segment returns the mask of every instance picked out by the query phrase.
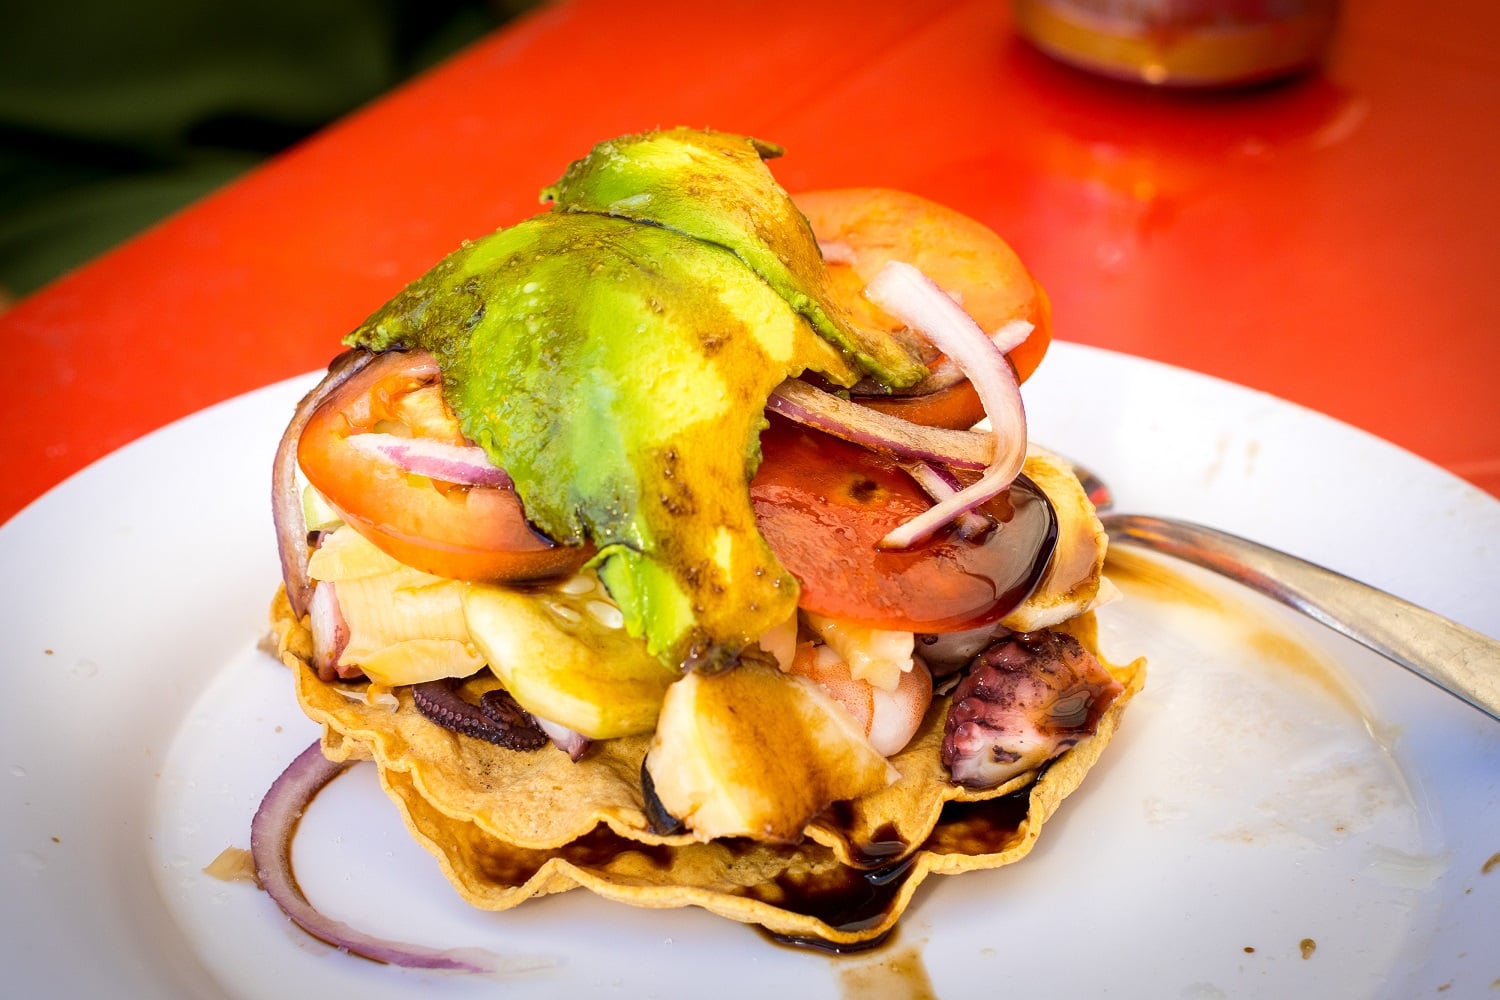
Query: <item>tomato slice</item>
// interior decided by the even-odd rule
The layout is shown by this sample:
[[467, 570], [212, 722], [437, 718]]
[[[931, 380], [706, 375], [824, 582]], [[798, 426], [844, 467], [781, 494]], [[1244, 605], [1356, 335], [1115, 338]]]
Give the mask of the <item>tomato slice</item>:
[[[1051, 342], [1051, 311], [1048, 297], [1011, 248], [985, 225], [945, 206], [903, 191], [861, 188], [807, 192], [793, 197], [820, 241], [839, 246], [844, 253], [829, 262], [829, 282], [840, 303], [862, 324], [898, 331], [903, 325], [865, 299], [862, 291], [888, 261], [899, 260], [916, 266], [944, 289], [959, 297], [963, 306], [985, 330], [992, 333], [1013, 320], [1025, 320], [1034, 326], [1030, 336], [1007, 355], [1020, 382], [1035, 370]], [[969, 428], [985, 416], [978, 397], [967, 380], [923, 396], [856, 396], [857, 401], [918, 424], [959, 429]]]
[[955, 631], [996, 621], [1021, 603], [1039, 582], [1057, 540], [1056, 516], [1046, 496], [1025, 478], [981, 509], [998, 523], [974, 541], [964, 540], [950, 527], [922, 545], [902, 551], [880, 550], [876, 543], [894, 527], [931, 506], [933, 500], [898, 466], [888, 458], [774, 416], [761, 441], [764, 459], [750, 490], [760, 528], [778, 557], [802, 585], [801, 606], [813, 612], [878, 628], [933, 632]]
[[[874, 627], [930, 632], [952, 631], [996, 621], [1026, 598], [1039, 579], [1057, 538], [1055, 516], [1044, 495], [1024, 479], [983, 508], [998, 524], [976, 541], [963, 540], [952, 528], [910, 551], [880, 550], [875, 545], [892, 528], [930, 506], [932, 501], [893, 460], [774, 416], [761, 441], [764, 459], [750, 490], [759, 525], [776, 554], [802, 585], [801, 605], [814, 612]], [[379, 358], [329, 397], [313, 414], [298, 445], [298, 459], [308, 479], [352, 526], [378, 547], [407, 565], [447, 578], [483, 581], [525, 581], [574, 571], [592, 554], [591, 548], [557, 546], [530, 527], [513, 489], [441, 483], [366, 456], [346, 443], [352, 434], [403, 427], [413, 433], [461, 441], [456, 424], [443, 406], [430, 403], [439, 376], [430, 356], [393, 352]]]
[[551, 577], [576, 570], [593, 552], [587, 547], [556, 545], [529, 526], [515, 491], [509, 488], [454, 485], [411, 474], [394, 464], [370, 459], [347, 444], [349, 436], [363, 432], [404, 428], [410, 433], [462, 442], [455, 419], [437, 399], [438, 370], [430, 355], [420, 352], [390, 352], [379, 358], [337, 390], [313, 413], [298, 443], [298, 460], [305, 475], [349, 524], [384, 552], [409, 566], [447, 578], [480, 581], [518, 581]]
[[1051, 340], [1051, 307], [1043, 289], [1032, 277], [1012, 248], [989, 227], [948, 207], [907, 192], [875, 187], [806, 192], [792, 197], [820, 241], [841, 245], [851, 259], [829, 261], [829, 277], [839, 301], [861, 321], [897, 330], [902, 325], [864, 298], [861, 292], [888, 261], [899, 260], [919, 268], [945, 290], [960, 297], [963, 306], [985, 330], [992, 333], [1011, 320], [1022, 319], [1034, 325], [1030, 337], [1008, 354], [1020, 382], [1030, 376], [1044, 355]]
[[955, 384], [924, 395], [906, 396], [852, 396], [854, 401], [896, 417], [927, 426], [962, 430], [971, 428], [986, 415], [983, 405], [972, 383], [966, 379]]

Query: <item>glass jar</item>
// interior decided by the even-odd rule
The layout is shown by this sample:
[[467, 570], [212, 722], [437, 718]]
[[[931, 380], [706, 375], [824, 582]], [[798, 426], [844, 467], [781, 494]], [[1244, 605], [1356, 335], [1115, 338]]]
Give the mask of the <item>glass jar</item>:
[[1338, 0], [1013, 0], [1016, 29], [1032, 44], [1060, 61], [1110, 77], [1166, 87], [1222, 87], [1255, 83], [1289, 76], [1318, 64], [1330, 43], [1337, 18]]

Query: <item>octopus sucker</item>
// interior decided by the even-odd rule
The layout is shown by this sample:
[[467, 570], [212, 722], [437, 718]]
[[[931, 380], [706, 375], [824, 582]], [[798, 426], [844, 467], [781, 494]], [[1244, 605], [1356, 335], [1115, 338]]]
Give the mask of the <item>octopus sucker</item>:
[[447, 679], [412, 685], [411, 690], [414, 703], [423, 716], [437, 724], [459, 733], [517, 751], [538, 750], [548, 742], [548, 738], [531, 717], [503, 690], [489, 691], [477, 706], [463, 699]]
[[953, 702], [945, 724], [942, 757], [955, 782], [972, 788], [991, 788], [1046, 762], [1093, 733], [1102, 714], [1124, 689], [1072, 635], [1043, 630], [1002, 636], [972, 661], [953, 693]]

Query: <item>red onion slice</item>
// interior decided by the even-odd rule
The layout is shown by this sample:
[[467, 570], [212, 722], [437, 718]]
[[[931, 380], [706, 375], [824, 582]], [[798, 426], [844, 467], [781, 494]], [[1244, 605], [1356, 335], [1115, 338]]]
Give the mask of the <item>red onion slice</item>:
[[768, 408], [796, 422], [869, 449], [900, 458], [974, 469], [984, 468], [990, 463], [995, 442], [990, 434], [924, 426], [865, 407], [796, 379], [790, 379], [776, 387], [768, 400]]
[[959, 365], [975, 387], [992, 426], [993, 454], [982, 478], [890, 532], [880, 543], [883, 548], [903, 549], [918, 543], [955, 518], [998, 494], [1020, 474], [1026, 454], [1026, 420], [1019, 387], [1010, 365], [992, 339], [950, 296], [914, 266], [891, 260], [865, 289], [866, 296], [883, 310], [919, 332]]
[[990, 335], [990, 339], [1001, 353], [1008, 354], [1027, 340], [1035, 328], [1033, 324], [1026, 320], [1016, 319], [1007, 322]]
[[301, 753], [271, 785], [253, 819], [251, 829], [251, 850], [260, 884], [285, 914], [304, 931], [337, 948], [378, 962], [411, 968], [476, 973], [500, 972], [500, 957], [481, 949], [433, 949], [373, 937], [318, 912], [297, 885], [291, 862], [291, 843], [302, 814], [317, 793], [350, 766], [348, 762], [334, 763], [325, 758], [317, 741]]
[[[948, 470], [921, 462], [903, 464], [905, 470], [930, 497], [937, 501], [946, 499], [957, 493], [961, 487], [958, 481]], [[978, 512], [971, 510], [961, 513], [956, 520], [960, 537], [967, 540], [980, 537], [993, 523]]]
[[370, 432], [351, 435], [344, 440], [349, 447], [374, 460], [390, 462], [411, 473], [454, 484], [508, 488], [513, 482], [504, 470], [494, 465], [481, 447], [473, 445], [456, 445], [432, 439], [405, 437], [392, 434]]
[[389, 369], [401, 369], [414, 378], [435, 378], [439, 373], [438, 364], [430, 354], [420, 351], [393, 351], [377, 354], [353, 349], [340, 355], [330, 365], [328, 373], [299, 403], [279, 442], [273, 465], [272, 484], [272, 506], [284, 584], [292, 610], [299, 619], [308, 612], [312, 584], [307, 569], [308, 560], [307, 529], [298, 487], [297, 445], [310, 419], [319, 406], [355, 376], [371, 366], [378, 366], [370, 375], [378, 380]]
[[337, 592], [337, 584], [332, 581], [323, 581], [313, 589], [308, 608], [308, 613], [313, 643], [313, 664], [321, 680], [328, 681], [339, 675], [339, 661], [349, 641], [351, 630], [343, 615]]
[[[963, 371], [952, 358], [944, 356], [929, 367], [929, 375], [901, 395], [921, 395], [942, 389], [957, 383], [965, 378]], [[1025, 320], [1010, 320], [989, 336], [1001, 354], [1007, 354], [1025, 342], [1034, 329], [1034, 325]], [[956, 297], [954, 302], [962, 303]]]
[[576, 763], [593, 742], [587, 737], [566, 726], [533, 716], [537, 725], [551, 740], [558, 749], [568, 754], [571, 760]]
[[272, 479], [272, 508], [284, 585], [293, 612], [299, 619], [307, 612], [312, 585], [308, 572], [307, 528], [297, 484], [297, 443], [313, 413], [324, 400], [352, 377], [370, 364], [377, 356], [363, 351], [346, 351], [333, 360], [325, 378], [300, 401], [279, 442], [274, 461]]
[[821, 240], [817, 242], [821, 254], [826, 263], [852, 265], [858, 259], [853, 246], [844, 241], [832, 240]]

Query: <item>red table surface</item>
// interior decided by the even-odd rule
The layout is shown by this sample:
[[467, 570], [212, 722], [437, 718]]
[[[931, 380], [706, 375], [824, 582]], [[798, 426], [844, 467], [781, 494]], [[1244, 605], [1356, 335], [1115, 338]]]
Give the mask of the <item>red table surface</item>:
[[15, 360], [0, 429], [0, 519], [11, 515], [76, 470], [140, 435], [222, 399], [327, 363], [345, 332], [459, 242], [538, 211], [537, 192], [599, 139], [658, 126], [694, 125], [756, 134], [788, 148], [773, 168], [788, 190], [863, 184], [901, 187], [944, 201], [992, 226], [1016, 247], [1054, 298], [1057, 335], [1210, 373], [1318, 409], [1401, 445], [1500, 496], [1500, 277], [1500, 49], [1500, 6], [1473, 0], [1350, 0], [1324, 71], [1289, 85], [1233, 94], [1171, 94], [1109, 83], [1057, 66], [1018, 40], [1002, 0], [947, 2], [628, 4], [578, 0], [540, 8], [414, 82], [0, 315], [0, 338]]

